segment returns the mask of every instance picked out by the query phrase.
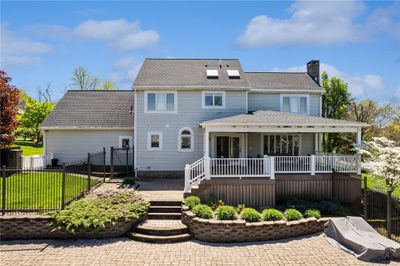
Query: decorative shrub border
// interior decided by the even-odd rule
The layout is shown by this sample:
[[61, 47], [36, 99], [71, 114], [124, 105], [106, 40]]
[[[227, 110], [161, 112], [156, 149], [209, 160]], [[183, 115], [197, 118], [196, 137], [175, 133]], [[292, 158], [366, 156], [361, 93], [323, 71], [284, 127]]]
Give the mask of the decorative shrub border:
[[282, 221], [275, 221], [247, 223], [243, 220], [231, 220], [201, 219], [191, 212], [187, 206], [183, 206], [182, 211], [182, 222], [187, 226], [195, 238], [199, 240], [213, 242], [246, 242], [272, 240], [301, 236], [323, 231], [325, 225], [329, 218], [322, 218], [318, 219], [314, 218], [308, 218], [290, 222]]
[[34, 239], [79, 239], [84, 238], [88, 239], [99, 238], [106, 238], [119, 237], [125, 235], [134, 225], [147, 219], [147, 214], [134, 220], [128, 221], [121, 220], [114, 225], [108, 225], [104, 228], [95, 228], [78, 230], [73, 234], [58, 230], [56, 230], [50, 225], [54, 218], [47, 216], [4, 216], [0, 217], [0, 240]]

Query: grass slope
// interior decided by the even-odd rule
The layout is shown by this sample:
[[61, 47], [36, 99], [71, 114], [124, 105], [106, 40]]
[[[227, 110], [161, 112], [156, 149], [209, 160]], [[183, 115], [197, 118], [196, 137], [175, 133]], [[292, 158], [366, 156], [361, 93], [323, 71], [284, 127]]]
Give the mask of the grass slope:
[[[382, 192], [385, 192], [386, 190], [385, 186], [386, 188], [385, 179], [382, 177], [374, 177], [369, 174], [365, 173], [363, 173], [362, 176], [363, 180], [366, 176], [367, 180], [367, 184], [368, 188], [372, 188], [378, 190]], [[400, 197], [400, 188], [396, 188], [393, 193], [394, 196]], [[362, 183], [362, 187], [364, 187], [364, 180]]]
[[23, 156], [30, 156], [43, 154], [43, 145], [39, 144], [39, 145], [32, 141], [17, 140], [15, 143], [16, 145], [20, 146], [23, 151]]
[[[6, 209], [56, 209], [61, 207], [62, 189], [62, 172], [47, 171], [43, 172], [36, 171], [29, 173], [16, 173], [6, 178]], [[66, 174], [65, 183], [65, 202], [68, 202], [78, 196], [88, 188], [88, 179], [76, 175]], [[90, 184], [94, 185], [97, 181], [92, 179]], [[2, 182], [0, 182], [0, 192], [2, 189]], [[0, 194], [0, 200], [2, 197], [1, 192]]]

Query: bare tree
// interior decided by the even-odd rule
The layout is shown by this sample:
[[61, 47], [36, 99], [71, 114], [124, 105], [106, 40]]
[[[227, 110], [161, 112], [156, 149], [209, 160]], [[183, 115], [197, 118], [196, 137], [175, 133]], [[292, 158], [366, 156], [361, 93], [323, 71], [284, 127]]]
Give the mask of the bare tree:
[[73, 71], [73, 75], [71, 79], [72, 80], [72, 84], [71, 86], [76, 89], [83, 90], [92, 90], [96, 89], [99, 83], [99, 81], [97, 78], [92, 76], [88, 70], [83, 67], [78, 67]]
[[54, 102], [52, 101], [51, 92], [51, 82], [48, 82], [47, 85], [46, 89], [42, 90], [39, 86], [38, 91], [39, 102], [42, 102], [42, 99], [44, 99], [44, 102]]

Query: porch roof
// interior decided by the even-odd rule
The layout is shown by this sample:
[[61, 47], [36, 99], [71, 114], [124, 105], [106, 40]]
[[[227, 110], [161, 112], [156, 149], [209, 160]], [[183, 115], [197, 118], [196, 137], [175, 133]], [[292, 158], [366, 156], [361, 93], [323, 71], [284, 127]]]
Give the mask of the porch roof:
[[295, 128], [350, 128], [357, 129], [368, 126], [368, 124], [359, 122], [342, 120], [324, 118], [320, 117], [283, 112], [280, 112], [268, 110], [262, 110], [249, 114], [242, 114], [223, 118], [206, 121], [200, 124], [202, 128], [217, 127], [227, 127], [231, 126], [236, 128], [241, 127], [266, 127]]

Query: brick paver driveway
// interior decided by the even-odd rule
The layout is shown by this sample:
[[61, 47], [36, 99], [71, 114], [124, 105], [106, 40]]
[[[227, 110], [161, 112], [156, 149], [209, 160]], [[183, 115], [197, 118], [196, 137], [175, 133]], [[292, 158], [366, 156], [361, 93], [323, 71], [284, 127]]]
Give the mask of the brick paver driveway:
[[0, 245], [1, 265], [117, 265], [231, 265], [360, 265], [365, 264], [346, 252], [332, 246], [328, 243], [322, 233], [306, 237], [276, 241], [233, 244], [217, 244], [194, 241], [172, 244], [150, 244], [138, 242], [125, 238], [98, 240], [60, 241], [48, 240], [14, 241], [4, 242]]

